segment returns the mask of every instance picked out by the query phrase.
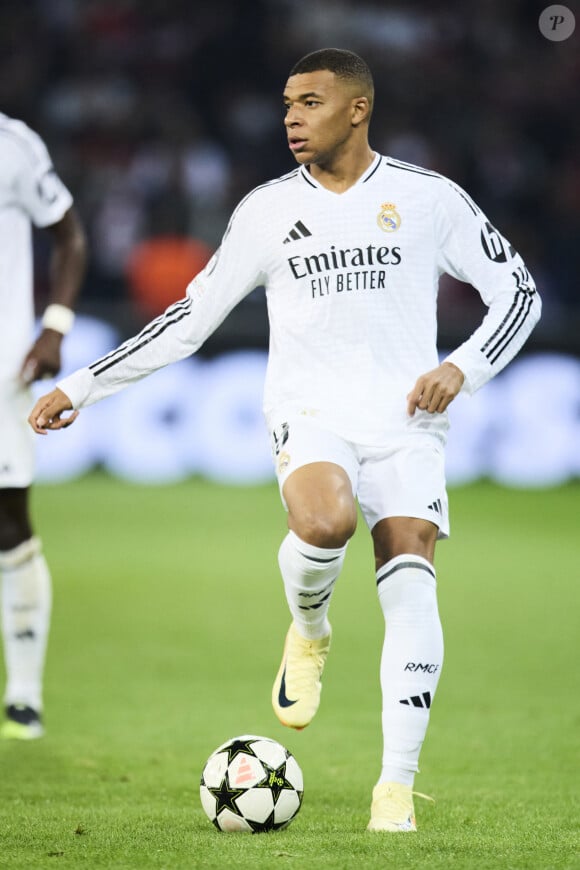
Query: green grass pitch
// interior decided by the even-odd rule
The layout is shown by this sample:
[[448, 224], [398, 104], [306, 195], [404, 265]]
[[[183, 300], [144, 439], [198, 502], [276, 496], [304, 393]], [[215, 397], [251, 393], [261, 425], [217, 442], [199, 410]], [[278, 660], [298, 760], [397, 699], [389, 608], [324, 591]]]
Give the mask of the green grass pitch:
[[[34, 515], [54, 576], [55, 602], [45, 692], [47, 736], [42, 742], [0, 744], [0, 866], [11, 868], [267, 868], [486, 868], [490, 870], [580, 868], [578, 822], [580, 704], [578, 683], [579, 485], [544, 491], [511, 491], [486, 483], [451, 490], [452, 539], [438, 546], [436, 563], [446, 642], [446, 664], [435, 701], [416, 788], [435, 797], [435, 805], [417, 799], [418, 834], [376, 836], [366, 832], [371, 789], [378, 774], [381, 748], [378, 665], [384, 627], [376, 597], [370, 539], [362, 522], [352, 542], [331, 608], [335, 639], [325, 674], [322, 706], [313, 724], [300, 734], [283, 728], [272, 715], [269, 697], [289, 619], [275, 557], [286, 526], [275, 486], [230, 489], [195, 480], [176, 486], [152, 488], [133, 486], [96, 474], [67, 485], [38, 487], [34, 492]], [[296, 755], [305, 776], [305, 800], [298, 816], [288, 830], [263, 836], [219, 834], [207, 820], [199, 804], [198, 782], [206, 757], [223, 740], [241, 733], [258, 733], [280, 740]]]

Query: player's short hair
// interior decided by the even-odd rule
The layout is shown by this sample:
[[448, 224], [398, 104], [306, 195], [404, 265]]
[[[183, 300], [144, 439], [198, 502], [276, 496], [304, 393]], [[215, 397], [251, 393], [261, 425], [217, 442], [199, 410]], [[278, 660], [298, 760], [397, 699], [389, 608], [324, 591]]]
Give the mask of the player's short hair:
[[332, 72], [339, 78], [351, 81], [361, 87], [361, 95], [368, 98], [371, 111], [373, 106], [374, 96], [374, 85], [372, 73], [366, 62], [359, 56], [353, 52], [344, 49], [326, 48], [309, 53], [297, 62], [290, 71], [290, 76], [326, 70]]

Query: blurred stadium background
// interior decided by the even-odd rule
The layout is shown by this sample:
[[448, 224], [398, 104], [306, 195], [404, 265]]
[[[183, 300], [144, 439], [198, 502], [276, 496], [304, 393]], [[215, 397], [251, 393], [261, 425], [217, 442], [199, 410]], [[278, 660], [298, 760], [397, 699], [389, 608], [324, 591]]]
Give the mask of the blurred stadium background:
[[[580, 298], [578, 292], [580, 217], [580, 73], [579, 30], [563, 42], [551, 42], [539, 33], [538, 16], [547, 4], [520, 0], [489, 0], [474, 5], [422, 0], [411, 3], [365, 0], [255, 0], [250, 4], [227, 0], [28, 0], [4, 0], [0, 9], [0, 110], [25, 120], [45, 138], [59, 172], [71, 190], [90, 237], [91, 263], [79, 310], [83, 316], [67, 343], [66, 370], [79, 366], [134, 332], [176, 298], [218, 243], [232, 208], [251, 187], [294, 166], [284, 141], [280, 95], [291, 64], [306, 52], [327, 45], [350, 48], [364, 55], [375, 72], [377, 99], [371, 141], [375, 149], [444, 173], [463, 185], [525, 258], [544, 300], [544, 316], [520, 360], [472, 401], [453, 407], [449, 468], [450, 482], [462, 483], [485, 476], [513, 485], [550, 485], [580, 476]], [[263, 294], [259, 289], [238, 306], [196, 359], [156, 376], [122, 397], [89, 410], [65, 439], [41, 439], [40, 480], [69, 479], [98, 464], [131, 481], [168, 482], [193, 474], [245, 483], [272, 477], [259, 402], [268, 329]], [[467, 286], [444, 277], [440, 298], [440, 349], [455, 347], [471, 330], [483, 312], [478, 296]], [[39, 309], [46, 298], [47, 240], [40, 233], [35, 237]], [[190, 394], [194, 411], [183, 408], [184, 389]]]

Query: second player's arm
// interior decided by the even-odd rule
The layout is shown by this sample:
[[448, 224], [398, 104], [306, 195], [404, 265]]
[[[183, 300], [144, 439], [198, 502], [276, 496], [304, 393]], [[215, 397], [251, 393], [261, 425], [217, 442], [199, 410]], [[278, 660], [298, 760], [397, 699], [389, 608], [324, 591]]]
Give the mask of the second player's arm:
[[21, 370], [21, 377], [26, 384], [35, 380], [56, 375], [61, 367], [61, 346], [62, 340], [72, 324], [73, 314], [86, 266], [87, 246], [84, 230], [75, 209], [71, 207], [59, 221], [45, 228], [52, 237], [52, 245], [49, 270], [50, 294], [41, 332], [24, 359]]

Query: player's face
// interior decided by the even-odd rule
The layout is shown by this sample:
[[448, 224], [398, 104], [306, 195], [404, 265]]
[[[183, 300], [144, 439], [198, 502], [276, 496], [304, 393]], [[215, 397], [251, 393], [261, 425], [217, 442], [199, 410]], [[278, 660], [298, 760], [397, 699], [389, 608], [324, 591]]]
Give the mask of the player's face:
[[331, 162], [340, 152], [342, 147], [352, 135], [355, 128], [353, 123], [357, 118], [361, 100], [353, 94], [353, 87], [330, 71], [322, 70], [317, 72], [295, 75], [288, 79], [284, 93], [284, 104], [286, 108], [285, 124], [290, 149], [300, 164], [323, 164]]

